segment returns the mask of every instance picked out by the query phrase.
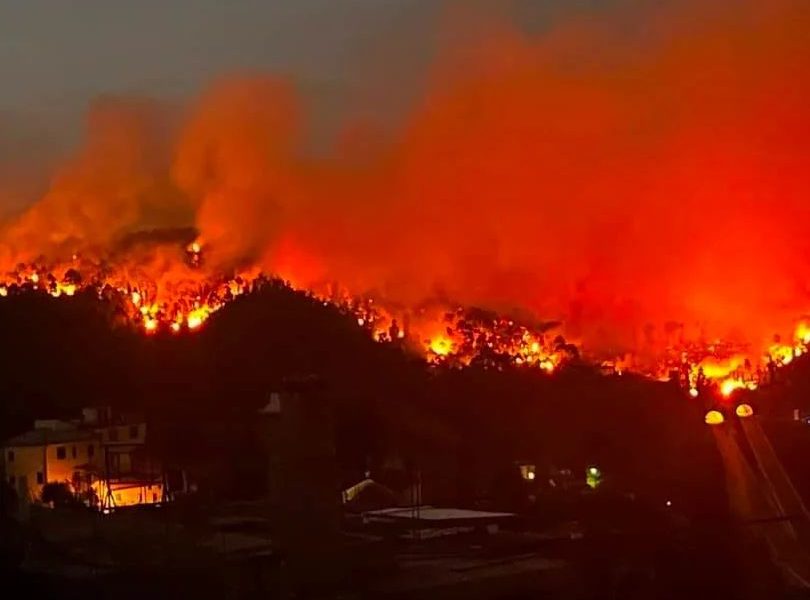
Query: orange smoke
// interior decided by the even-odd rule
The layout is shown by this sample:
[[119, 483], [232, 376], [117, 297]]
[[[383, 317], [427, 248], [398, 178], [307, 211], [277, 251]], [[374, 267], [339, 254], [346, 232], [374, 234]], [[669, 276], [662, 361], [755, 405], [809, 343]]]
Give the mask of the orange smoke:
[[[777, 333], [792, 341], [792, 327], [807, 310], [810, 266], [807, 236], [810, 148], [808, 69], [810, 12], [800, 1], [684, 2], [674, 9], [601, 11], [599, 20], [571, 16], [536, 36], [499, 23], [441, 51], [426, 91], [388, 141], [365, 145], [358, 136], [326, 157], [305, 152], [309, 122], [291, 82], [275, 78], [243, 78], [218, 81], [180, 116], [148, 102], [107, 101], [91, 109], [85, 143], [55, 176], [47, 194], [4, 228], [0, 258], [7, 267], [44, 256], [47, 264], [63, 264], [76, 254], [114, 260], [117, 289], [135, 279], [150, 303], [183, 304], [166, 310], [170, 321], [195, 330], [209, 314], [199, 286], [248, 270], [281, 275], [303, 288], [348, 290], [408, 310], [426, 300], [520, 311], [534, 318], [561, 323], [561, 331], [591, 353], [656, 355], [681, 343], [722, 339], [750, 347], [746, 354], [758, 361]], [[190, 268], [184, 247], [158, 245], [134, 252], [119, 249], [122, 238], [143, 228], [194, 225], [206, 257]], [[440, 357], [458, 343], [441, 332], [427, 347]], [[532, 352], [530, 334], [525, 359], [547, 365], [548, 354]]]

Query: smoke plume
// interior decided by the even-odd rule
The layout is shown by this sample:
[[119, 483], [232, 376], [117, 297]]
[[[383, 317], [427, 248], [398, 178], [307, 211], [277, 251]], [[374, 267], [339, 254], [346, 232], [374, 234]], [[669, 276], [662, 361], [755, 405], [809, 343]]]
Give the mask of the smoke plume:
[[390, 136], [364, 135], [350, 122], [327, 156], [308, 155], [305, 144], [310, 122], [291, 80], [271, 77], [224, 78], [179, 112], [147, 101], [108, 100], [91, 107], [84, 143], [54, 176], [48, 192], [3, 231], [3, 257], [9, 262], [114, 245], [126, 235], [146, 227], [194, 225], [207, 252], [206, 269], [257, 267], [308, 287], [336, 281], [350, 290], [410, 306], [430, 298], [528, 312], [542, 319], [563, 321], [566, 333], [592, 348], [611, 350], [659, 345], [675, 332], [710, 338], [724, 336], [764, 344], [775, 331], [784, 333], [808, 309], [810, 180], [809, 8], [802, 1], [747, 2], [683, 2], [674, 8], [601, 11], [598, 20], [571, 14], [539, 34], [529, 34], [505, 21], [481, 23], [468, 35], [451, 35], [433, 63], [426, 90]]

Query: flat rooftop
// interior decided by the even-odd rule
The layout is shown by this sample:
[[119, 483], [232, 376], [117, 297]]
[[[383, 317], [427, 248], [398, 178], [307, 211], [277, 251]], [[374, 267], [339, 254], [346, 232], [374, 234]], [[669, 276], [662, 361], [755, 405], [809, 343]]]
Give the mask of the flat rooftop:
[[515, 517], [515, 513], [481, 511], [455, 508], [440, 508], [429, 506], [393, 508], [370, 511], [363, 513], [365, 517], [383, 520], [414, 520], [440, 523], [463, 522], [491, 522]]

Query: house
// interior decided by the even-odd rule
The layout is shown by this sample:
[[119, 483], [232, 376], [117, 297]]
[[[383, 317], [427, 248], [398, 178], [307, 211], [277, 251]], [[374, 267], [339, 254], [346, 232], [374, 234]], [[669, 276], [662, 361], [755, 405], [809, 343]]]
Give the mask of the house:
[[87, 504], [104, 510], [140, 504], [155, 504], [166, 500], [161, 468], [148, 454], [146, 446], [146, 422], [131, 415], [114, 415], [109, 408], [87, 408], [82, 411], [82, 418], [70, 421], [52, 420], [36, 420], [33, 429], [6, 441], [3, 447], [4, 476], [17, 493], [19, 498], [29, 502], [40, 501], [43, 487], [46, 483], [64, 483]]
[[3, 448], [5, 475], [9, 484], [17, 493], [20, 499], [35, 501], [39, 499], [45, 482], [63, 482], [75, 487], [81, 486], [85, 465], [96, 463], [101, 455], [101, 443], [96, 433], [91, 430], [79, 429], [67, 422], [47, 420], [49, 421], [36, 421], [33, 429], [6, 441]]
[[98, 467], [97, 476], [93, 488], [101, 508], [105, 510], [117, 507], [147, 504], [157, 504], [166, 500], [163, 472], [159, 463], [153, 459], [146, 447], [147, 424], [136, 415], [120, 415], [116, 418], [106, 418], [103, 426], [99, 423], [98, 431], [104, 460]]

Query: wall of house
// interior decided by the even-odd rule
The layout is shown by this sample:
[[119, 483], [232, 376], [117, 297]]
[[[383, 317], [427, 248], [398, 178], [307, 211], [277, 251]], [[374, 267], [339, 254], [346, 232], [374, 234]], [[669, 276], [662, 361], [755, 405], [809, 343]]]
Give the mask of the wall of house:
[[135, 444], [140, 445], [145, 443], [146, 433], [146, 423], [139, 423], [128, 425], [117, 425], [105, 427], [101, 429], [102, 442], [105, 444]]
[[[81, 441], [58, 444], [48, 444], [47, 449], [47, 465], [46, 482], [62, 482], [69, 483], [73, 482], [74, 476], [77, 471], [77, 467], [89, 464], [94, 465], [103, 464], [99, 442], [95, 440], [85, 440]], [[93, 447], [93, 452], [89, 451], [89, 447]]]
[[[99, 465], [102, 459], [100, 443], [93, 439], [42, 446], [22, 446], [3, 448], [6, 479], [15, 489], [20, 497], [25, 497], [32, 501], [40, 500], [43, 484], [51, 482], [72, 483], [78, 466], [90, 465]], [[9, 456], [13, 452], [13, 461]]]
[[[45, 479], [44, 458], [44, 450], [42, 446], [21, 446], [3, 448], [6, 480], [12, 485], [21, 499], [26, 498], [30, 501], [39, 499], [43, 483], [38, 483], [37, 473], [41, 474], [39, 479], [44, 483]], [[9, 456], [13, 452], [13, 459]]]
[[[139, 485], [132, 483], [116, 483], [114, 482], [109, 484], [109, 490], [112, 494], [112, 507], [118, 507], [131, 506], [145, 504], [153, 504], [161, 502], [163, 498], [163, 487], [162, 483], [156, 483]], [[102, 507], [107, 507], [110, 502], [105, 502], [108, 492], [108, 487], [106, 482], [102, 480], [94, 483], [93, 487]]]

